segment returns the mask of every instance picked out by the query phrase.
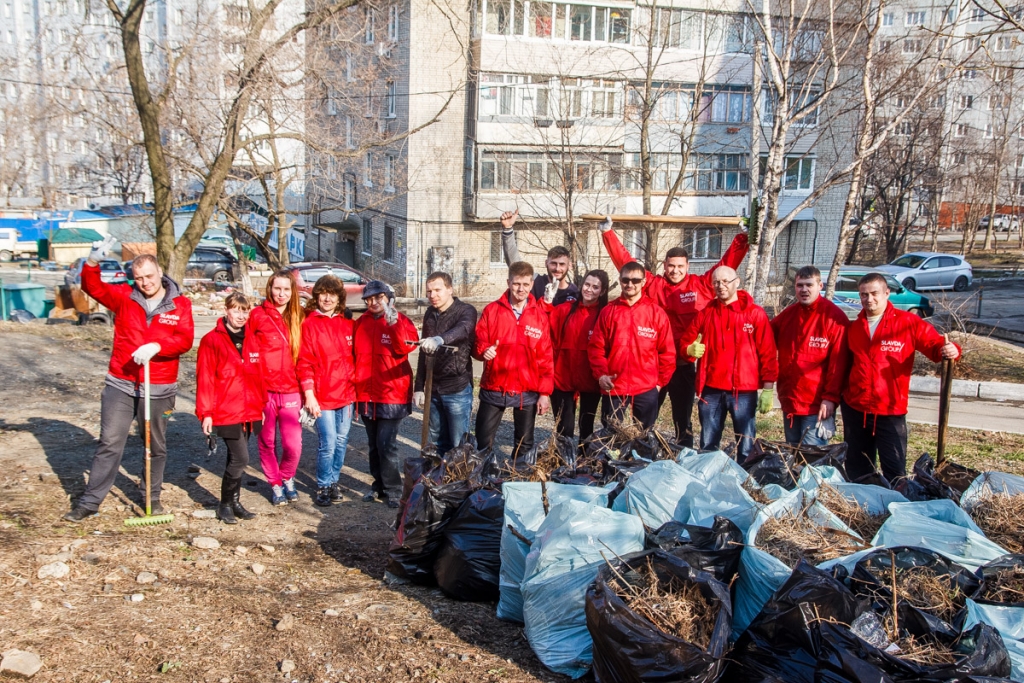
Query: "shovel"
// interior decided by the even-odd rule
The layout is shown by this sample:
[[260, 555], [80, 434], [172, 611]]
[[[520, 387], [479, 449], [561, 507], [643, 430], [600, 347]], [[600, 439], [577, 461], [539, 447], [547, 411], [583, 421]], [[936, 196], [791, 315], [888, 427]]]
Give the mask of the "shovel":
[[151, 420], [150, 399], [150, 362], [146, 361], [144, 365], [144, 421], [145, 443], [145, 517], [126, 519], [123, 524], [130, 527], [155, 525], [173, 522], [174, 514], [167, 514], [152, 516], [151, 511], [151, 437], [150, 424]]
[[940, 385], [938, 432], [936, 452], [936, 467], [944, 462], [945, 456], [946, 434], [948, 422], [953, 376], [954, 362], [950, 359], [943, 359], [942, 363]]
[[432, 389], [434, 365], [435, 358], [433, 354], [425, 354], [421, 352], [421, 358], [425, 363], [424, 401], [421, 438], [421, 450], [426, 450], [429, 445], [430, 433], [430, 417], [432, 401]]

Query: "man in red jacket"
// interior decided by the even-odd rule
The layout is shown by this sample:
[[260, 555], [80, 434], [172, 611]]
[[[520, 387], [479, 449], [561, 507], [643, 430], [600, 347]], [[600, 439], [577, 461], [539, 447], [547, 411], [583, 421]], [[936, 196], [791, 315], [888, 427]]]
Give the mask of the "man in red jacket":
[[906, 419], [910, 379], [916, 350], [935, 362], [959, 357], [962, 349], [915, 314], [897, 309], [888, 300], [890, 291], [884, 276], [879, 273], [870, 273], [861, 278], [858, 288], [863, 309], [847, 330], [843, 348], [848, 369], [841, 397], [841, 407], [845, 442], [849, 444], [846, 466], [850, 478], [854, 480], [873, 471], [877, 457], [881, 464], [882, 474], [892, 483], [906, 475], [907, 432]]
[[612, 420], [623, 420], [627, 408], [631, 408], [633, 416], [646, 430], [654, 425], [659, 411], [658, 390], [670, 381], [676, 366], [676, 356], [669, 319], [665, 311], [644, 294], [645, 270], [638, 262], [624, 264], [620, 272], [621, 296], [601, 311], [588, 346], [588, 355], [593, 373], [602, 392], [602, 423], [607, 427]]
[[534, 444], [534, 427], [536, 415], [546, 413], [550, 407], [550, 395], [553, 389], [553, 353], [547, 315], [531, 294], [534, 273], [531, 265], [525, 262], [515, 262], [509, 267], [508, 290], [502, 297], [486, 306], [477, 325], [473, 357], [485, 362], [480, 384], [476, 431], [477, 446], [482, 450], [491, 447], [505, 410], [513, 407], [514, 440], [513, 458], [529, 450]]
[[[646, 276], [645, 295], [666, 310], [670, 321], [673, 338], [678, 342], [695, 317], [715, 296], [711, 283], [713, 270], [720, 266], [738, 267], [748, 251], [747, 234], [741, 231], [736, 237], [720, 261], [703, 275], [688, 274], [689, 253], [681, 247], [673, 247], [667, 251], [663, 264], [663, 274], [658, 275], [648, 272]], [[670, 381], [662, 385], [658, 396], [659, 408], [667, 395], [671, 400], [677, 443], [693, 447], [692, 412], [695, 395], [695, 364], [685, 355], [685, 347], [678, 347], [677, 352], [676, 369]], [[612, 219], [607, 218], [600, 225], [604, 245], [616, 268], [621, 269], [634, 260], [612, 229]]]
[[839, 391], [844, 372], [842, 343], [850, 319], [834, 304], [820, 295], [823, 287], [819, 270], [813, 266], [803, 266], [795, 275], [794, 288], [797, 300], [772, 320], [771, 324], [779, 356], [778, 395], [783, 410], [786, 441], [791, 444], [826, 445], [835, 432], [835, 410], [839, 401]]
[[736, 459], [741, 465], [750, 452], [756, 435], [756, 412], [767, 413], [772, 409], [773, 387], [778, 375], [776, 348], [767, 315], [748, 293], [739, 289], [739, 277], [734, 269], [723, 266], [715, 269], [713, 277], [716, 299], [698, 314], [680, 342], [690, 359], [701, 361], [697, 376], [697, 391], [700, 398], [698, 413], [701, 425], [700, 449], [705, 450], [720, 448], [726, 412], [730, 415], [737, 440]]
[[142, 254], [133, 263], [135, 286], [107, 284], [101, 280], [99, 263], [109, 252], [113, 240], [109, 239], [95, 243], [82, 272], [82, 289], [114, 313], [114, 336], [111, 357], [101, 398], [101, 433], [98, 447], [93, 460], [86, 490], [64, 519], [76, 523], [97, 513], [100, 505], [115, 481], [132, 421], [137, 418], [143, 432], [144, 364], [150, 364], [151, 430], [151, 510], [153, 514], [163, 514], [160, 498], [166, 457], [166, 431], [168, 419], [173, 411], [177, 386], [178, 358], [193, 346], [194, 326], [190, 301], [180, 294], [179, 285], [164, 275], [154, 256]]

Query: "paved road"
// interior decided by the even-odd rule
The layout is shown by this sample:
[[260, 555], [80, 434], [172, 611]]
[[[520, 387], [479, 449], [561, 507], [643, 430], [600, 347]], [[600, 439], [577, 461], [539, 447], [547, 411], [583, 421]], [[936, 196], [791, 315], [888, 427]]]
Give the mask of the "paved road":
[[[988, 431], [1024, 434], [1024, 406], [1016, 403], [961, 399], [954, 397], [951, 401], [949, 423], [949, 427]], [[938, 425], [938, 396], [915, 394], [910, 396], [908, 422], [930, 425]]]

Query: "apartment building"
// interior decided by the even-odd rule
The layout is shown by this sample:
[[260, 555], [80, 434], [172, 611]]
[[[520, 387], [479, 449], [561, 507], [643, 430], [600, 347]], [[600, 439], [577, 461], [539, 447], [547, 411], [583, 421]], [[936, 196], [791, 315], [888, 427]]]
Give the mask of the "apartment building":
[[[348, 10], [329, 35], [311, 38], [310, 55], [335, 64], [307, 97], [320, 103], [308, 120], [309, 130], [338, 141], [350, 154], [337, 159], [311, 151], [307, 258], [342, 260], [399, 285], [410, 295], [422, 294], [424, 275], [439, 268], [451, 273], [461, 294], [490, 295], [502, 289], [507, 274], [501, 253], [498, 217], [505, 210], [520, 210], [520, 251], [539, 267], [547, 248], [564, 242], [564, 226], [585, 214], [642, 214], [645, 210], [640, 170], [642, 139], [651, 151], [651, 212], [661, 213], [673, 185], [677, 187], [666, 213], [677, 216], [741, 217], [751, 202], [751, 135], [767, 133], [754, 118], [757, 101], [765, 123], [771, 120], [771, 97], [755, 90], [752, 60], [756, 27], [743, 2], [694, 2], [652, 6], [613, 0], [584, 3], [484, 0], [465, 10], [414, 0]], [[775, 244], [776, 271], [811, 262], [827, 267], [834, 255], [845, 188], [839, 186], [802, 211]], [[802, 120], [787, 154], [782, 211], [793, 209], [813, 190], [818, 166], [832, 168], [844, 152], [844, 145], [819, 144], [815, 115]], [[738, 229], [696, 223], [661, 232], [657, 256], [674, 245], [688, 248], [695, 273], [715, 263]], [[578, 267], [611, 267], [594, 228]], [[620, 236], [640, 259], [647, 246], [637, 225], [621, 225]], [[326, 237], [327, 250], [312, 251], [313, 232]], [[654, 104], [644, 127], [645, 100]]]

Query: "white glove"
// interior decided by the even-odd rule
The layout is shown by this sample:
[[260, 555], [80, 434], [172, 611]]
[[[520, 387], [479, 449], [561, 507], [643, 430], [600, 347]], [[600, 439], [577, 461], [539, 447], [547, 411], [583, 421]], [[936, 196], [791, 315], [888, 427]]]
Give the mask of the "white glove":
[[425, 393], [419, 391], [414, 393], [413, 400], [416, 407], [420, 409], [424, 408], [425, 400]]
[[599, 228], [602, 233], [609, 232], [612, 228], [613, 224], [612, 220], [610, 216], [606, 216], [604, 220], [599, 224]]
[[419, 348], [427, 354], [432, 354], [445, 342], [441, 336], [431, 336], [433, 337], [428, 337], [421, 340]]
[[96, 241], [92, 243], [92, 249], [87, 259], [90, 264], [97, 264], [109, 255], [111, 249], [117, 240], [111, 235], [107, 235], [102, 241]]
[[384, 308], [384, 318], [387, 325], [394, 325], [398, 320], [398, 313], [394, 306], [393, 300], [389, 299]]
[[311, 428], [315, 427], [316, 422], [316, 418], [309, 412], [305, 406], [300, 409], [300, 424], [302, 427]]
[[552, 304], [559, 287], [560, 282], [556, 278], [545, 286], [544, 296], [545, 303]]
[[148, 362], [160, 351], [161, 347], [158, 343], [153, 342], [142, 345], [133, 352], [132, 356], [135, 363], [139, 365], [143, 365]]
[[827, 441], [831, 439], [834, 435], [836, 430], [835, 419], [834, 415], [826, 419], [818, 422], [816, 432], [818, 437]]

